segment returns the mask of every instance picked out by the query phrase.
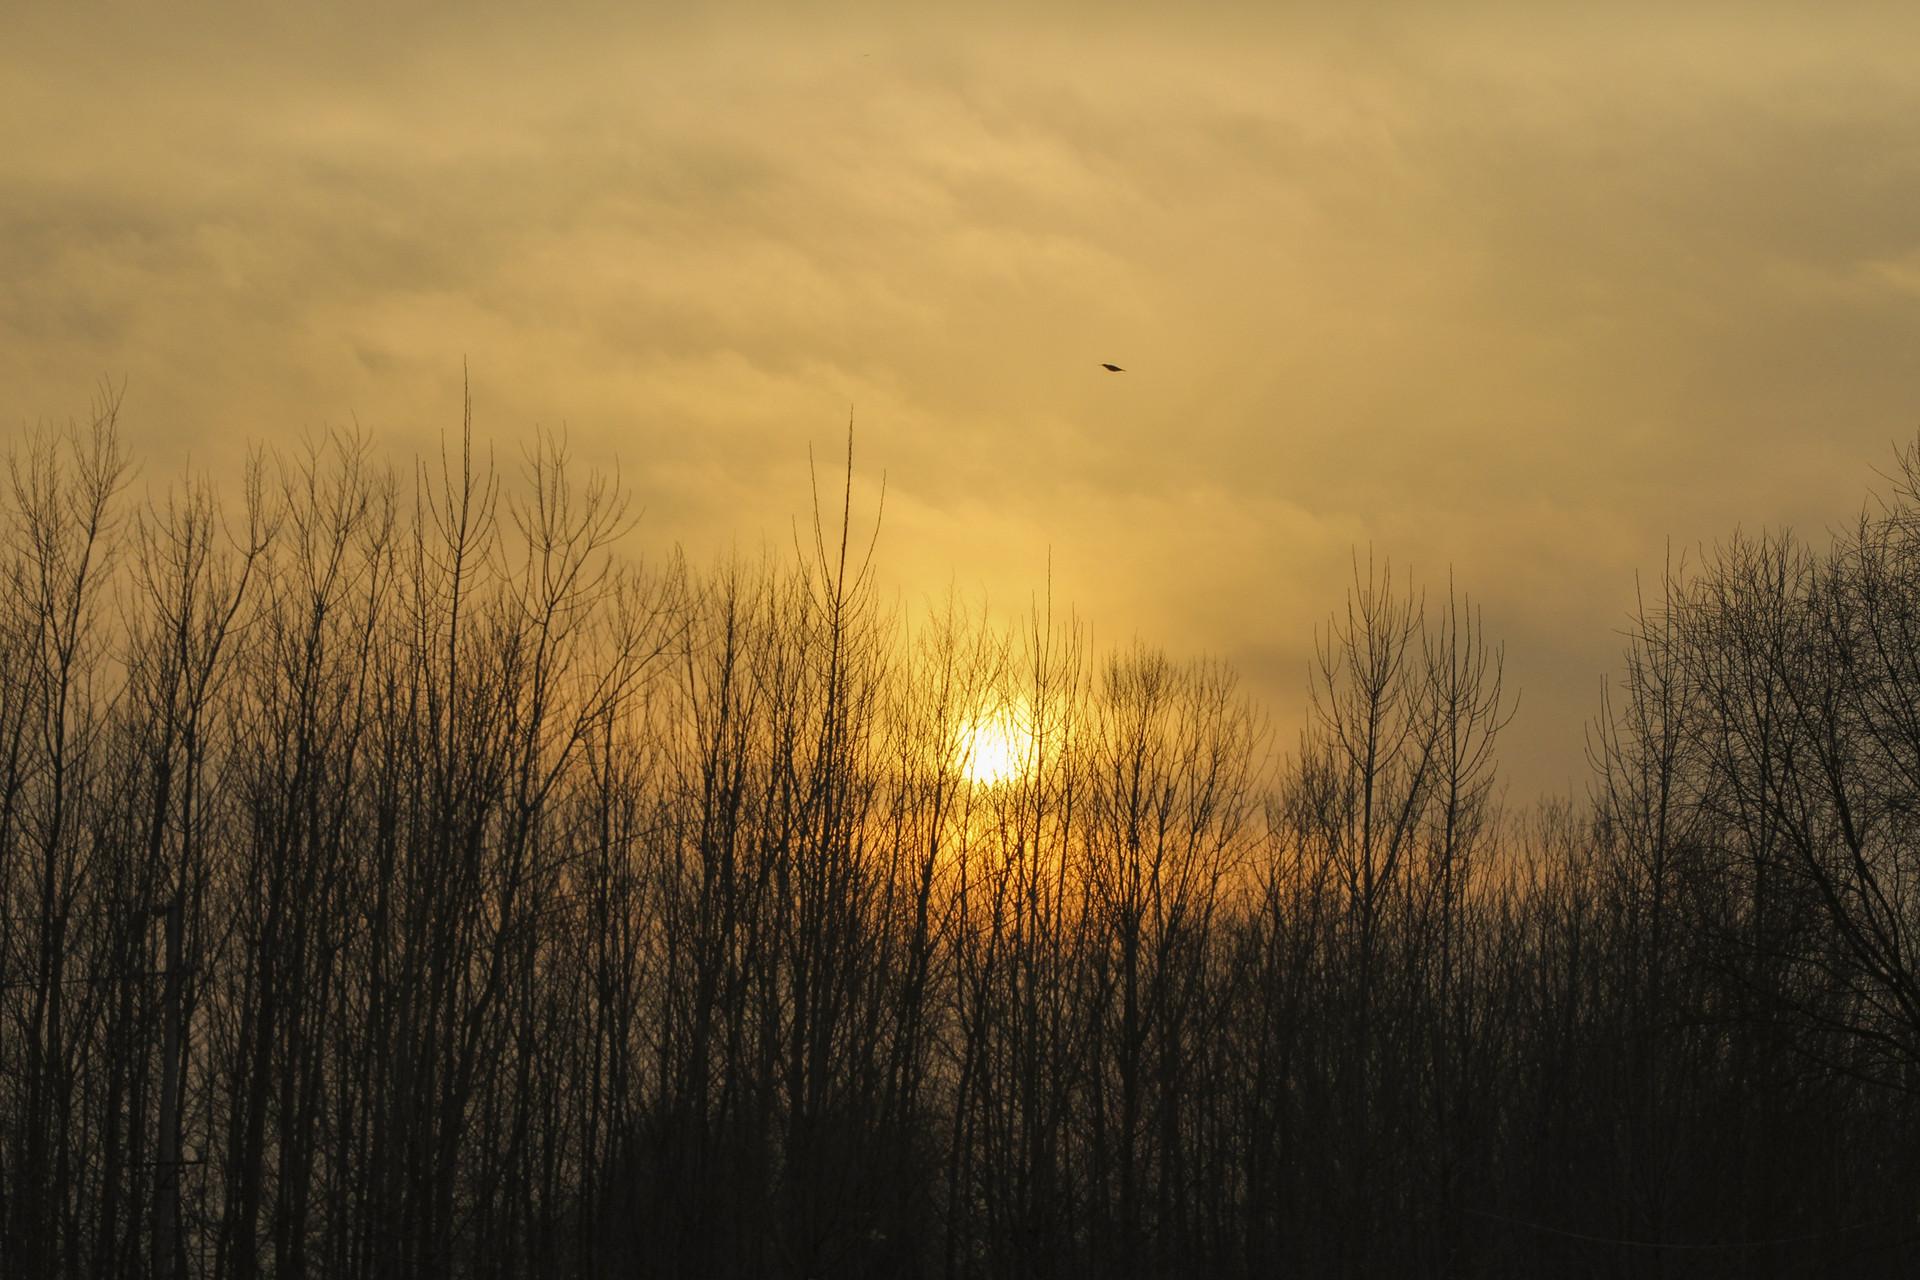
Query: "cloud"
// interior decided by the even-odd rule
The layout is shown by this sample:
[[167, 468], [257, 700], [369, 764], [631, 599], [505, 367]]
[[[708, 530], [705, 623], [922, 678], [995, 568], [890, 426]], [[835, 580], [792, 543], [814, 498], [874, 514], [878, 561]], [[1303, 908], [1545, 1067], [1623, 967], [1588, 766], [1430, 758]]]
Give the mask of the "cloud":
[[473, 371], [481, 427], [501, 440], [564, 421], [583, 458], [621, 458], [658, 535], [701, 552], [783, 531], [804, 502], [807, 444], [833, 457], [852, 406], [861, 458], [890, 476], [900, 572], [938, 591], [951, 577], [1017, 600], [1055, 555], [1058, 587], [1106, 631], [1235, 654], [1278, 705], [1293, 706], [1314, 623], [1338, 604], [1357, 544], [1475, 592], [1492, 628], [1526, 640], [1515, 666], [1539, 690], [1513, 731], [1532, 780], [1563, 778], [1633, 585], [1664, 551], [1745, 524], [1844, 518], [1892, 440], [1913, 430], [1920, 312], [1920, 99], [1904, 17], [1804, 20], [1765, 7], [1683, 17], [1617, 8], [1573, 18], [1522, 7], [1044, 9], [902, 14], [891, 8], [694, 13], [583, 6], [545, 19], [506, 4], [475, 9], [352, 7], [278, 18], [236, 9], [35, 12], [0, 56], [0, 375], [15, 422], [71, 414], [100, 375], [127, 375], [135, 444], [156, 460], [237, 452], [238, 441], [358, 417], [403, 456], [454, 422], [463, 357]]

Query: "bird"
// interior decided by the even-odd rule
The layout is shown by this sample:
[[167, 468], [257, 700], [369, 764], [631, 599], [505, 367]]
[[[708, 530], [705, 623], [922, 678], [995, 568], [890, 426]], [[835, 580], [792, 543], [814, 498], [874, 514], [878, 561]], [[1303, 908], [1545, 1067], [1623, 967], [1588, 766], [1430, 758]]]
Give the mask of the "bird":
[[1100, 366], [1105, 370], [1116, 373], [1126, 371], [1116, 364], [1103, 362]]

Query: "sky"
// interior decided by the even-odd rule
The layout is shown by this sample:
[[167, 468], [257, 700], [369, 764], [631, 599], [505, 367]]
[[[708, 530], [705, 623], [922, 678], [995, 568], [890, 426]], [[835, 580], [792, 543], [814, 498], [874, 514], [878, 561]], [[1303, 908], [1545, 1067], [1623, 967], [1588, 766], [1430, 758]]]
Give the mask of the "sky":
[[16, 5], [0, 54], [0, 434], [82, 415], [102, 378], [125, 383], [124, 432], [152, 487], [194, 465], [222, 473], [246, 447], [358, 424], [401, 466], [458, 427], [464, 366], [479, 436], [512, 460], [537, 425], [564, 430], [579, 460], [618, 468], [645, 513], [638, 540], [701, 562], [786, 544], [809, 507], [808, 452], [833, 473], [852, 420], [860, 511], [886, 494], [879, 553], [887, 589], [913, 610], [955, 589], [1017, 615], [1047, 586], [1106, 642], [1230, 659], [1290, 742], [1301, 717], [1315, 638], [1369, 553], [1438, 594], [1451, 582], [1480, 606], [1520, 705], [1504, 739], [1503, 770], [1520, 795], [1585, 787], [1584, 739], [1642, 583], [1735, 529], [1790, 526], [1813, 537], [1850, 519], [1920, 419], [1920, 19], [1882, 8], [1814, 18], [1782, 8], [1494, 5], [253, 5]]

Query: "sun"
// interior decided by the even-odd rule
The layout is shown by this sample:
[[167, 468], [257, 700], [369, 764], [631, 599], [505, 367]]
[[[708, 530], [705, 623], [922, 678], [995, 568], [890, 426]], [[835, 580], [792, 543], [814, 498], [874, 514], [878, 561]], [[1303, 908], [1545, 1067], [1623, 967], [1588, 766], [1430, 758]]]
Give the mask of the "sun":
[[1031, 729], [1013, 708], [1003, 705], [978, 712], [970, 718], [960, 733], [957, 748], [961, 772], [973, 783], [990, 786], [1012, 781], [1028, 769], [1034, 747]]

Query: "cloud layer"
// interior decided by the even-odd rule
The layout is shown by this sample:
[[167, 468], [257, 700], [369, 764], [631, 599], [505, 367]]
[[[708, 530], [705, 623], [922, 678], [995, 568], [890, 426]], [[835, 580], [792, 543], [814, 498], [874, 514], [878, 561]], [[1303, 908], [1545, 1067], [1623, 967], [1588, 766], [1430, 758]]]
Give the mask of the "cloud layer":
[[508, 448], [532, 423], [565, 424], [584, 457], [620, 460], [656, 536], [703, 555], [785, 534], [806, 499], [807, 448], [835, 458], [851, 404], [862, 466], [888, 475], [888, 572], [910, 599], [958, 584], [1020, 607], [1047, 571], [1099, 632], [1232, 656], [1286, 719], [1297, 712], [1315, 624], [1339, 603], [1357, 546], [1480, 599], [1525, 697], [1508, 752], [1522, 787], [1561, 786], [1580, 769], [1580, 727], [1612, 662], [1639, 570], [1737, 525], [1843, 521], [1891, 447], [1920, 426], [1920, 82], [1893, 17], [1807, 24], [1762, 10], [1683, 21], [1622, 12], [1551, 22], [1527, 10], [1380, 11], [1365, 19], [1175, 7], [1123, 18], [1086, 9], [909, 18], [878, 8], [800, 20], [744, 7], [695, 21], [630, 10], [332, 10], [294, 23], [216, 9], [75, 14], [27, 17], [0, 55], [0, 379], [13, 425], [72, 414], [101, 375], [126, 376], [134, 446], [159, 468], [357, 417], [404, 457], [455, 420], [462, 358], [472, 367], [480, 427]]

